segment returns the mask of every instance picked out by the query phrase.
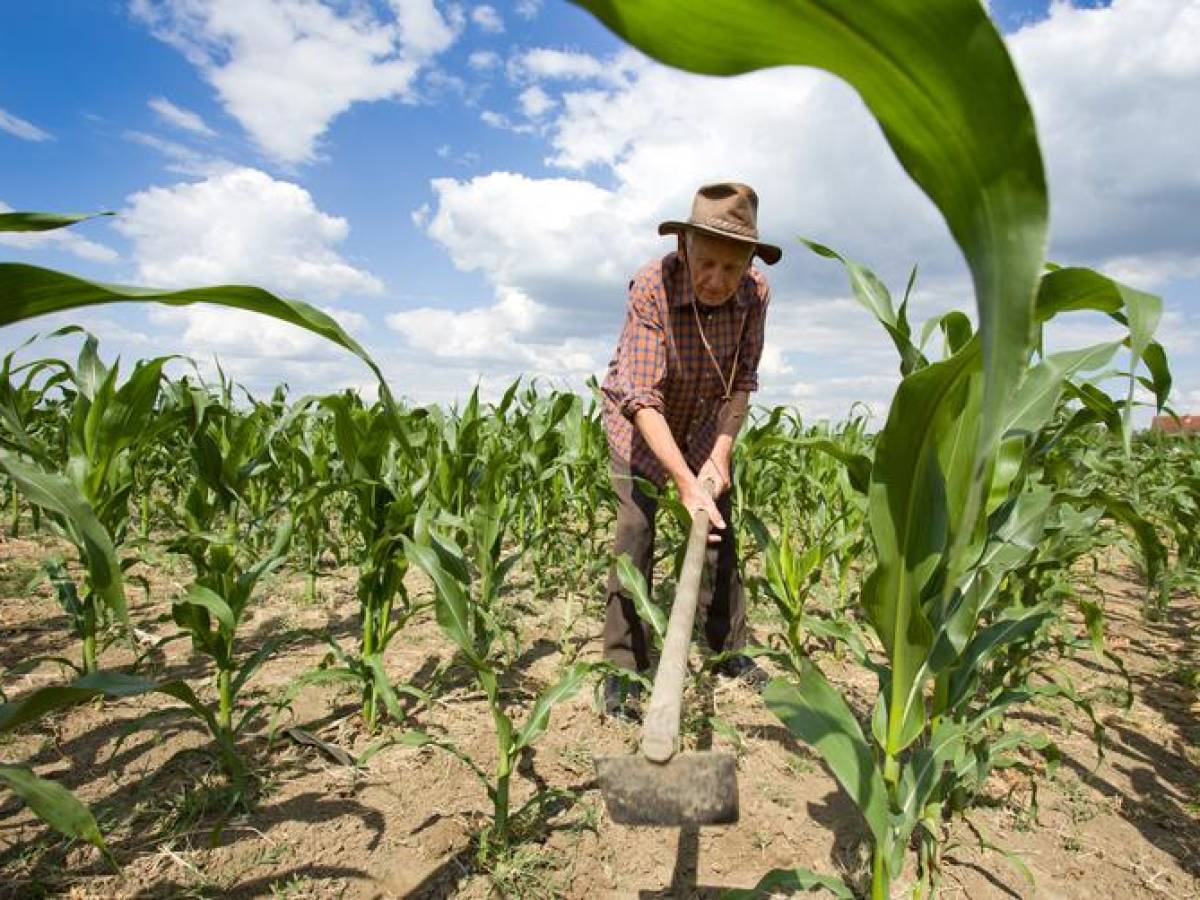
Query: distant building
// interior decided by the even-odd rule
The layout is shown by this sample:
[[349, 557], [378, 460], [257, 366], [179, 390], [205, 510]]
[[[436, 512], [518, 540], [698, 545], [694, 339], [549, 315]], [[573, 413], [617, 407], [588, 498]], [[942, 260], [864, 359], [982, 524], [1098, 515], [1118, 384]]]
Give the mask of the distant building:
[[1177, 433], [1200, 434], [1200, 415], [1185, 415], [1177, 417], [1166, 415], [1162, 415], [1153, 417], [1152, 430], [1165, 433]]

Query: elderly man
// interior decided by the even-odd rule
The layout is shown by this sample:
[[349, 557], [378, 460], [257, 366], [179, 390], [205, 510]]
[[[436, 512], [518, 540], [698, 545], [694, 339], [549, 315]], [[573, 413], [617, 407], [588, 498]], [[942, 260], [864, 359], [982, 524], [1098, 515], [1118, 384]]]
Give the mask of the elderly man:
[[[669, 477], [688, 511], [706, 510], [714, 527], [709, 552], [710, 577], [703, 580], [697, 616], [713, 651], [736, 651], [745, 644], [745, 610], [731, 519], [731, 449], [747, 413], [749, 391], [756, 390], [769, 290], [765, 277], [751, 264], [754, 255], [771, 265], [781, 258], [780, 248], [758, 241], [756, 192], [744, 183], [717, 183], [699, 188], [688, 220], [662, 222], [658, 234], [677, 236], [677, 250], [644, 266], [631, 281], [625, 323], [602, 387], [604, 398], [603, 419], [610, 450], [618, 510], [614, 555], [628, 554], [650, 584], [653, 565], [655, 500], [637, 487], [635, 475], [662, 487]], [[643, 670], [649, 666], [647, 630], [613, 570], [609, 575], [603, 656], [621, 668]], [[628, 720], [638, 716], [639, 685], [634, 684], [625, 696], [621, 677], [611, 676], [605, 681], [605, 713]], [[734, 654], [717, 671], [731, 678], [762, 675], [746, 655]], [[708, 479], [716, 485], [715, 500], [701, 486]]]

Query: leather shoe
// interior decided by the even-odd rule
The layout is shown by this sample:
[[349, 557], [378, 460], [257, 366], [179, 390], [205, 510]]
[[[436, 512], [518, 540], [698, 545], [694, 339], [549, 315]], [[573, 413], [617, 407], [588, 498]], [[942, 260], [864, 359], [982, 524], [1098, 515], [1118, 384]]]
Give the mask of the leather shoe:
[[604, 687], [603, 709], [606, 717], [629, 723], [638, 723], [641, 719], [641, 706], [642, 684], [629, 680], [617, 675], [610, 675], [605, 678]]
[[756, 664], [751, 657], [741, 654], [729, 657], [716, 667], [716, 674], [722, 678], [739, 681], [747, 686], [760, 691], [769, 679], [767, 673]]

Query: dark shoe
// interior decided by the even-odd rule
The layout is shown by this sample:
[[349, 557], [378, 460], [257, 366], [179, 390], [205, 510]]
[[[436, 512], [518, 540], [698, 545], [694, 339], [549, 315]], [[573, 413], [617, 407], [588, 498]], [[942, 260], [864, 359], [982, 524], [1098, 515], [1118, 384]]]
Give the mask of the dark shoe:
[[614, 675], [608, 675], [604, 683], [603, 711], [606, 717], [629, 723], [636, 723], [641, 721], [641, 704], [642, 684]]
[[716, 674], [723, 678], [736, 681], [756, 690], [761, 690], [769, 679], [767, 673], [756, 664], [750, 657], [739, 654], [729, 657], [716, 667]]

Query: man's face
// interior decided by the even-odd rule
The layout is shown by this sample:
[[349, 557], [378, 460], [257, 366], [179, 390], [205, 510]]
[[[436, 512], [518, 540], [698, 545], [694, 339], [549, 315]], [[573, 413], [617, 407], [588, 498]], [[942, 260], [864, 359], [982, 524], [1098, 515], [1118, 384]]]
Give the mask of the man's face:
[[753, 247], [737, 241], [723, 239], [700, 232], [690, 232], [683, 243], [694, 293], [701, 303], [711, 306], [721, 305], [731, 297], [749, 266], [753, 253]]

